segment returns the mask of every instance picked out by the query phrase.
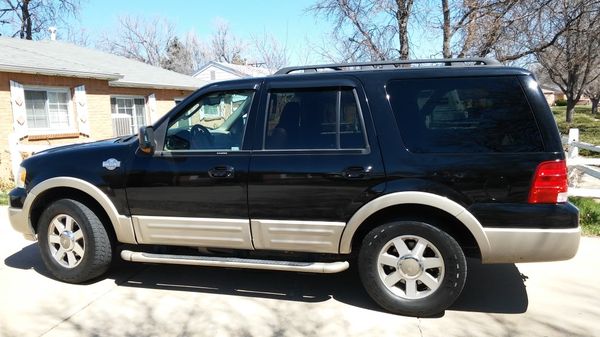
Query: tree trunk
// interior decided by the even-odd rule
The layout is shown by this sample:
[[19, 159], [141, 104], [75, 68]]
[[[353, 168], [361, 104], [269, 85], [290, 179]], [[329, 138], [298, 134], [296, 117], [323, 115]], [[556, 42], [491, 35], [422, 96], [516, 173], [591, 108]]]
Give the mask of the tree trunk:
[[412, 10], [413, 0], [396, 0], [397, 8], [396, 14], [396, 18], [398, 23], [399, 45], [399, 53], [400, 59], [405, 60], [409, 58], [409, 51], [408, 28], [408, 22], [411, 11]]
[[451, 58], [452, 56], [450, 49], [451, 28], [450, 15], [448, 0], [442, 0], [443, 18], [443, 58]]
[[32, 27], [31, 16], [29, 10], [29, 4], [30, 0], [23, 0], [23, 1], [21, 5], [22, 19], [20, 37], [28, 40], [32, 40]]
[[600, 100], [600, 96], [599, 96], [595, 98], [591, 98], [592, 108], [592, 114], [595, 115], [598, 113], [598, 107]]
[[566, 116], [566, 122], [568, 123], [572, 123], [575, 110], [575, 105], [576, 101], [572, 98], [571, 97], [567, 97]]

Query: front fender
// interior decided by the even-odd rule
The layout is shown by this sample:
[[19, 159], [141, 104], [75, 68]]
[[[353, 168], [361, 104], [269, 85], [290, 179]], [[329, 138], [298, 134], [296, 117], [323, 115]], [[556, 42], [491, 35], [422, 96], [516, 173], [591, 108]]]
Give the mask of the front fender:
[[55, 188], [65, 187], [75, 189], [85, 193], [97, 201], [107, 214], [114, 229], [118, 241], [124, 243], [137, 243], [135, 238], [132, 221], [130, 217], [119, 214], [115, 206], [107, 195], [97, 187], [90, 183], [81, 179], [70, 177], [55, 177], [43, 181], [35, 185], [28, 193], [23, 205], [23, 214], [27, 216], [27, 222], [30, 229], [33, 230], [30, 214], [32, 207], [35, 203], [37, 198], [45, 192]]

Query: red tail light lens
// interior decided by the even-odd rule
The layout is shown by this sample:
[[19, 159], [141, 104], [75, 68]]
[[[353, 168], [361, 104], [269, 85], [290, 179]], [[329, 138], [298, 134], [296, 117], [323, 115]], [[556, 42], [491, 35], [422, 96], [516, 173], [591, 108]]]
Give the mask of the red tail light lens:
[[567, 201], [567, 197], [568, 183], [566, 162], [563, 159], [558, 161], [549, 161], [540, 163], [536, 170], [529, 194], [528, 201], [530, 203], [558, 203]]

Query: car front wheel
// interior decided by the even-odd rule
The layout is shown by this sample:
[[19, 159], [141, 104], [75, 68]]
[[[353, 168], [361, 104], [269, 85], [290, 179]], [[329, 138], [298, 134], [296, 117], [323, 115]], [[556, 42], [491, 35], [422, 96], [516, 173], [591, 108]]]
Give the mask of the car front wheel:
[[369, 295], [383, 308], [394, 313], [413, 316], [430, 316], [441, 312], [450, 306], [460, 295], [466, 280], [466, 259], [462, 250], [458, 244], [450, 235], [427, 223], [411, 221], [398, 221], [385, 224], [372, 230], [364, 237], [359, 255], [359, 271], [362, 282]]
[[38, 237], [41, 255], [45, 265], [53, 276], [62, 281], [72, 283], [84, 282], [99, 276], [106, 272], [110, 265], [112, 258], [112, 245], [108, 234], [98, 217], [85, 205], [75, 200], [67, 199], [61, 199], [51, 204], [42, 214], [38, 223]]

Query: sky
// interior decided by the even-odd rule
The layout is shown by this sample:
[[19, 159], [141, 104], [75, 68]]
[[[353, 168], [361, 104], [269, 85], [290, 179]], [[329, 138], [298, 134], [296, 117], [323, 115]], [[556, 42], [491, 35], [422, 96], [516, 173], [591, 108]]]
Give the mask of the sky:
[[221, 19], [228, 22], [232, 33], [244, 39], [249, 39], [252, 34], [259, 36], [266, 31], [272, 34], [282, 43], [286, 43], [291, 54], [300, 53], [307, 37], [312, 38], [323, 36], [331, 31], [331, 24], [322, 19], [315, 18], [313, 14], [305, 11], [315, 0], [274, 0], [248, 1], [236, 0], [218, 1], [198, 0], [194, 1], [172, 0], [167, 1], [117, 0], [91, 0], [82, 2], [79, 23], [93, 39], [103, 32], [110, 32], [117, 24], [118, 16], [131, 15], [149, 18], [158, 16], [166, 18], [174, 23], [177, 29], [178, 35], [183, 36], [189, 31], [194, 31], [206, 40], [212, 31], [215, 21]]
[[82, 3], [81, 18], [81, 24], [92, 29], [109, 29], [116, 24], [118, 15], [139, 15], [145, 17], [163, 16], [174, 22], [182, 33], [193, 29], [202, 35], [211, 33], [212, 25], [216, 18], [223, 18], [229, 22], [233, 31], [240, 35], [254, 31], [270, 30], [277, 35], [285, 35], [286, 28], [290, 30], [290, 35], [302, 35], [303, 32], [310, 33], [318, 32], [320, 25], [310, 13], [304, 13], [305, 9], [312, 4], [315, 0], [274, 0], [248, 1], [236, 0], [218, 1], [198, 0], [194, 1], [172, 0], [167, 1], [119, 0], [90, 0]]
[[[176, 24], [178, 35], [183, 36], [190, 31], [195, 31], [201, 38], [208, 40], [217, 20], [224, 20], [229, 23], [232, 33], [244, 39], [250, 39], [252, 35], [260, 36], [265, 32], [272, 34], [282, 43], [287, 46], [290, 56], [290, 63], [323, 62], [317, 54], [307, 59], [306, 49], [312, 47], [306, 42], [320, 43], [331, 34], [332, 23], [321, 17], [317, 17], [306, 9], [317, 0], [190, 0], [171, 0], [167, 1], [149, 0], [83, 0], [78, 24], [86, 30], [92, 39], [103, 32], [109, 32], [115, 28], [119, 16], [130, 15], [147, 18], [164, 17]], [[437, 47], [442, 43], [430, 36], [418, 36], [413, 32], [412, 58], [428, 58], [437, 52]], [[419, 30], [413, 27], [412, 32]]]
[[[274, 35], [279, 41], [287, 46], [291, 64], [325, 62], [322, 58], [314, 53], [308, 59], [306, 49], [311, 47], [308, 42], [321, 45], [330, 36], [333, 24], [322, 17], [317, 17], [306, 9], [317, 0], [190, 0], [186, 1], [182, 0], [82, 0], [80, 17], [73, 26], [81, 26], [93, 41], [103, 33], [109, 33], [116, 28], [119, 16], [130, 15], [146, 18], [163, 17], [174, 23], [179, 36], [183, 37], [188, 31], [194, 31], [203, 39], [208, 40], [216, 21], [221, 20], [227, 21], [233, 34], [247, 40], [253, 35], [260, 36], [266, 32]], [[434, 38], [422, 36], [413, 36], [412, 58], [428, 58], [437, 52], [437, 47], [442, 44]]]

